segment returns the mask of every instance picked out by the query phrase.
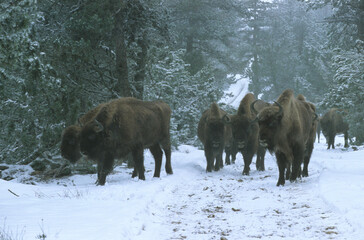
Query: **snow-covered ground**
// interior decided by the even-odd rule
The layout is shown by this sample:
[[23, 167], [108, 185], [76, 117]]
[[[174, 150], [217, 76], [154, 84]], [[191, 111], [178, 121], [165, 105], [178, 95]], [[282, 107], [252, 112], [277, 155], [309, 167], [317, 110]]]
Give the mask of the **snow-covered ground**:
[[96, 175], [75, 176], [35, 185], [20, 184], [16, 178], [10, 182], [0, 180], [0, 234], [11, 236], [4, 239], [59, 239], [64, 240], [85, 239], [89, 240], [140, 239], [274, 239], [364, 239], [364, 147], [356, 151], [343, 149], [343, 138], [339, 137], [336, 142], [342, 144], [334, 150], [327, 150], [323, 138], [320, 144], [316, 143], [309, 169], [310, 176], [293, 183], [288, 181], [284, 187], [276, 187], [278, 172], [274, 156], [266, 155], [266, 172], [257, 172], [253, 163], [250, 176], [242, 176], [243, 162], [240, 154], [235, 165], [226, 166], [219, 172], [205, 173], [206, 162], [202, 151], [190, 146], [182, 146], [172, 154], [173, 175], [167, 175], [163, 169], [160, 179], [152, 178], [155, 163], [149, 152], [145, 151], [146, 181], [141, 181], [131, 178], [132, 170], [119, 165], [109, 177], [105, 186], [95, 186]]

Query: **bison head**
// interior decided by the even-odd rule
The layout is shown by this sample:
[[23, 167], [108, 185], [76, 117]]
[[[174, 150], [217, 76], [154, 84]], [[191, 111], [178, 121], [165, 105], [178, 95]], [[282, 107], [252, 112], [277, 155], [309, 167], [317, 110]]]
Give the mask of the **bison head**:
[[61, 153], [62, 157], [68, 160], [73, 163], [74, 163], [81, 158], [80, 147], [80, 141], [79, 136], [81, 128], [79, 126], [73, 125], [68, 127], [64, 130], [62, 134], [61, 147]]
[[96, 119], [94, 120], [89, 122], [84, 126], [82, 127], [80, 135], [80, 149], [83, 154], [86, 155], [92, 159], [94, 159], [98, 158], [98, 153], [100, 153], [100, 147], [102, 147], [102, 143], [104, 142], [104, 128], [102, 124], [98, 121]]
[[229, 123], [231, 121], [229, 116], [226, 114], [221, 118], [215, 117], [211, 117], [207, 119], [207, 137], [210, 141], [211, 147], [216, 150], [221, 149], [224, 145], [224, 136], [225, 124]]
[[248, 142], [251, 135], [254, 131], [257, 131], [257, 124], [255, 121], [251, 121], [247, 116], [238, 114], [239, 115], [236, 115], [232, 116], [231, 121], [233, 136], [235, 143], [236, 141], [237, 147], [240, 151], [246, 147]]
[[269, 151], [273, 151], [276, 144], [277, 139], [276, 134], [280, 131], [281, 125], [281, 120], [283, 116], [283, 109], [281, 105], [275, 101], [275, 105], [265, 108], [259, 113], [255, 121], [258, 121], [259, 125], [259, 137], [260, 145], [264, 147], [268, 148]]

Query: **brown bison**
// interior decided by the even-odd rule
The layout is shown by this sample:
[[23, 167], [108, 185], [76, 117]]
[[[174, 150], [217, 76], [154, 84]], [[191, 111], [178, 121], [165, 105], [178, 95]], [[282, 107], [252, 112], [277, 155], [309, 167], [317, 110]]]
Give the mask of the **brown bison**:
[[305, 155], [306, 144], [309, 138], [312, 125], [312, 115], [305, 103], [295, 98], [292, 90], [288, 89], [282, 93], [274, 104], [261, 110], [258, 114], [256, 120], [259, 124], [259, 133], [261, 145], [267, 147], [270, 152], [275, 152], [276, 157], [279, 170], [279, 178], [276, 186], [285, 185], [285, 170], [289, 171], [290, 166], [292, 166], [292, 171], [289, 176], [291, 181], [296, 180]]
[[323, 135], [324, 135], [328, 144], [328, 148], [329, 150], [331, 146], [334, 150], [335, 146], [334, 144], [335, 142], [335, 138], [336, 134], [340, 133], [344, 133], [345, 143], [344, 147], [346, 148], [349, 147], [348, 142], [348, 130], [349, 128], [348, 123], [345, 122], [341, 114], [339, 109], [334, 108], [330, 110], [321, 118], [320, 123]]
[[105, 185], [106, 177], [112, 170], [115, 158], [125, 157], [131, 151], [135, 166], [134, 177], [138, 174], [139, 179], [145, 180], [144, 171], [144, 159], [143, 152], [146, 147], [150, 150], [155, 160], [155, 166], [154, 177], [160, 177], [163, 150], [166, 157], [166, 163], [165, 167], [167, 174], [172, 174], [171, 159], [170, 126], [171, 109], [164, 101], [153, 101], [151, 102], [138, 100], [134, 98], [122, 98], [111, 101], [101, 108], [96, 117], [82, 127], [80, 135], [80, 149], [82, 153], [92, 159], [97, 161], [98, 177], [98, 185]]
[[237, 150], [243, 155], [244, 163], [243, 175], [249, 175], [251, 162], [254, 155], [257, 154], [257, 159], [256, 163], [257, 169], [263, 171], [264, 169], [264, 160], [265, 150], [263, 147], [259, 147], [259, 143], [258, 139], [259, 133], [259, 128], [258, 124], [254, 119], [256, 118], [256, 114], [251, 111], [251, 106], [255, 100], [255, 96], [251, 93], [247, 93], [241, 101], [236, 115], [231, 116], [231, 123], [234, 141], [236, 144]]
[[98, 113], [99, 111], [105, 104], [101, 104], [96, 107], [85, 114], [78, 119], [78, 123], [74, 125], [72, 125], [64, 129], [62, 133], [61, 146], [60, 148], [62, 157], [68, 160], [73, 163], [77, 162], [81, 157], [80, 146], [80, 141], [79, 137], [81, 129], [81, 126], [92, 120]]
[[207, 163], [206, 171], [211, 172], [213, 167], [217, 172], [223, 165], [222, 156], [225, 145], [230, 141], [231, 137], [231, 127], [226, 123], [230, 123], [230, 118], [226, 112], [219, 108], [216, 103], [212, 103], [210, 108], [204, 111], [198, 125], [198, 136], [200, 140], [204, 146], [204, 150]]
[[308, 167], [312, 153], [316, 136], [316, 133], [319, 120], [318, 121], [318, 116], [316, 113], [316, 109], [315, 105], [311, 103], [306, 101], [305, 97], [301, 94], [297, 95], [297, 99], [303, 102], [308, 110], [309, 113], [311, 113], [312, 121], [312, 125], [310, 131], [308, 140], [306, 144], [306, 146], [303, 164], [304, 164], [302, 174], [303, 177], [308, 177]]

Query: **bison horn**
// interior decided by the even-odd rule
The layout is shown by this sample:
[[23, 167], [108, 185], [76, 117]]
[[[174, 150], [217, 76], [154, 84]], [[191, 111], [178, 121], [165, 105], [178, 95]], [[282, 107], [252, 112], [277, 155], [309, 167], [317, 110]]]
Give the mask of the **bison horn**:
[[97, 126], [96, 131], [98, 133], [104, 130], [104, 128], [102, 124], [97, 120], [96, 119], [94, 120]]
[[318, 115], [314, 112], [315, 118], [313, 120], [314, 122], [317, 118], [318, 120]]
[[274, 102], [279, 108], [278, 116], [279, 114], [280, 116], [283, 112], [283, 108], [278, 102], [274, 101]]
[[250, 120], [250, 124], [256, 124], [254, 123], [258, 122], [259, 119], [257, 115], [257, 117], [251, 121]]
[[224, 123], [230, 123], [231, 122], [231, 118], [227, 115], [229, 114], [225, 114], [222, 119], [223, 119]]
[[79, 114], [77, 120], [78, 124], [82, 127], [83, 125], [81, 121], [79, 120], [83, 117], [84, 113], [80, 113], [82, 114]]
[[250, 108], [253, 112], [253, 113], [257, 115], [258, 113], [258, 111], [254, 108], [254, 104], [259, 100], [256, 100], [251, 103]]

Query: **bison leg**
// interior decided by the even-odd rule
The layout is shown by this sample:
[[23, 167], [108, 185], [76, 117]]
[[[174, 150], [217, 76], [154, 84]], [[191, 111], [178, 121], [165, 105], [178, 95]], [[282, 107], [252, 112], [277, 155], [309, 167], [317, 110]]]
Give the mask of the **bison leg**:
[[206, 172], [211, 172], [213, 167], [213, 156], [212, 152], [211, 152], [207, 150], [206, 151], [206, 146], [205, 149], [205, 155], [207, 164], [206, 168]]
[[245, 175], [249, 175], [250, 169], [250, 165], [252, 161], [253, 155], [254, 154], [243, 152], [242, 153], [244, 161], [244, 166], [243, 173], [241, 174]]
[[161, 166], [163, 153], [159, 145], [160, 144], [156, 144], [149, 148], [155, 160], [155, 169], [153, 178], [154, 177], [155, 177], [159, 178], [160, 176]]
[[302, 174], [303, 177], [308, 177], [308, 167], [312, 153], [313, 149], [313, 141], [309, 143], [306, 148], [305, 153], [304, 160], [304, 164]]
[[287, 160], [286, 167], [286, 175], [285, 179], [288, 180], [290, 179], [291, 173], [291, 165]]
[[144, 169], [144, 159], [143, 150], [143, 146], [139, 145], [135, 147], [132, 152], [133, 158], [135, 162], [136, 168], [138, 172], [139, 179], [141, 180], [145, 180]]
[[302, 144], [297, 144], [294, 149], [293, 156], [292, 166], [292, 170], [290, 178], [291, 183], [292, 182], [296, 180], [300, 171], [301, 165], [303, 161], [304, 157], [304, 145]]
[[281, 152], [276, 152], [277, 164], [278, 164], [279, 174], [279, 178], [277, 184], [277, 186], [284, 185], [285, 183], [285, 176], [284, 178], [285, 171], [287, 164], [287, 160], [285, 154]]
[[330, 132], [328, 139], [328, 148], [326, 149], [330, 149], [331, 146], [333, 148], [331, 149], [335, 149], [335, 144], [334, 146], [335, 138], [335, 134], [331, 134]]
[[264, 161], [266, 150], [264, 147], [258, 146], [257, 158], [256, 163], [256, 169], [259, 171], [265, 171]]
[[167, 141], [166, 139], [166, 142], [161, 144], [166, 157], [166, 160], [165, 169], [168, 175], [169, 174], [173, 174], [173, 172], [171, 164], [171, 146], [169, 138]]
[[222, 151], [218, 153], [217, 152], [215, 159], [216, 159], [215, 166], [215, 171], [219, 171], [221, 167], [222, 168], [223, 167], [222, 156]]
[[104, 185], [106, 181], [106, 176], [112, 171], [114, 162], [114, 158], [112, 155], [108, 154], [106, 154], [106, 156], [98, 161], [97, 169], [98, 173], [98, 179], [96, 183], [98, 185]]
[[235, 164], [237, 152], [237, 148], [235, 143], [233, 143], [231, 151], [232, 160], [232, 164]]
[[344, 136], [345, 140], [345, 144], [344, 147], [347, 148], [349, 147], [348, 142], [348, 131], [345, 131]]
[[230, 165], [231, 164], [230, 159], [231, 151], [231, 147], [229, 146], [230, 147], [225, 147], [225, 163], [226, 165]]

